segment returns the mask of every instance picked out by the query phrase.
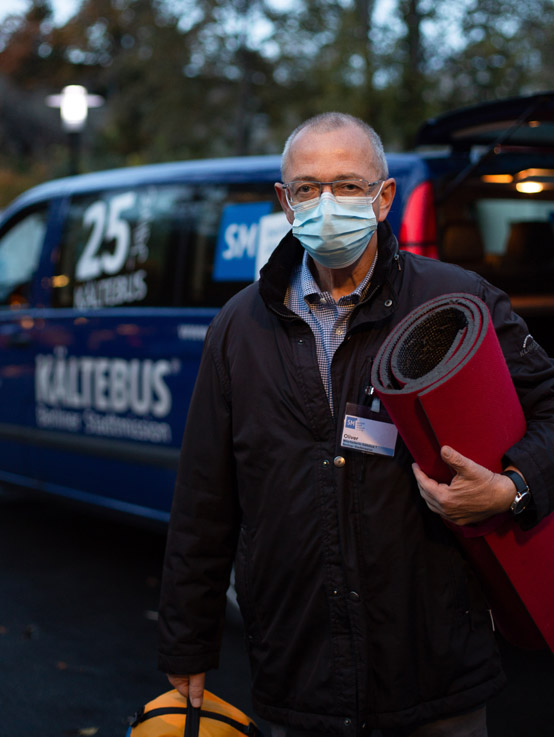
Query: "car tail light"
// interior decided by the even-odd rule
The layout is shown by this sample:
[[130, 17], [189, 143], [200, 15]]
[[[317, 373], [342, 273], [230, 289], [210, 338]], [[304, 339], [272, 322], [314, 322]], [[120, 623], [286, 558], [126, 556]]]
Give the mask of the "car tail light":
[[425, 181], [414, 188], [408, 199], [404, 212], [400, 228], [399, 239], [400, 248], [415, 254], [427, 256], [433, 258], [438, 258], [434, 196], [431, 181]]

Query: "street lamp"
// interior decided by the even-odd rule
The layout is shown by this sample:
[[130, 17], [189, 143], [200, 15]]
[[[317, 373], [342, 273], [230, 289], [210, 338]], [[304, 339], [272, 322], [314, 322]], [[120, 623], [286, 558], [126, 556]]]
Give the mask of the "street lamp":
[[87, 89], [81, 85], [68, 85], [62, 89], [61, 94], [49, 95], [46, 99], [46, 104], [51, 107], [56, 107], [60, 109], [60, 114], [63, 130], [67, 131], [70, 151], [70, 174], [79, 174], [80, 164], [80, 137], [86, 123], [89, 109], [101, 106], [105, 100], [99, 95], [88, 94]]

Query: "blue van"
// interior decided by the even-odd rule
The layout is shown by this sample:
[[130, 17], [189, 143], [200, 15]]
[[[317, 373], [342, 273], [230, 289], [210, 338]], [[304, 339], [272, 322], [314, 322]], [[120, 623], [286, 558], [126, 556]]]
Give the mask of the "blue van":
[[[267, 156], [153, 165], [71, 177], [37, 186], [20, 197], [1, 214], [0, 229], [0, 484], [37, 490], [161, 521], [168, 519], [180, 443], [206, 330], [215, 313], [234, 292], [256, 279], [259, 269], [289, 227], [274, 194], [273, 183], [280, 180], [279, 157]], [[427, 123], [421, 130], [419, 151], [388, 156], [391, 175], [397, 179], [398, 193], [389, 218], [403, 248], [475, 269], [510, 292], [517, 310], [527, 318], [537, 339], [552, 351], [551, 322], [554, 312], [554, 93], [466, 109]]]

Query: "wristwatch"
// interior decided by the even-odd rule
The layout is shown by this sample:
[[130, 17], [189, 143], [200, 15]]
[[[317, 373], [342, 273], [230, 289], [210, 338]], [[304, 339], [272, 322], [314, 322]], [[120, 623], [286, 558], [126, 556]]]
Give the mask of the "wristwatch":
[[532, 500], [532, 496], [529, 487], [520, 474], [512, 470], [507, 470], [501, 474], [511, 479], [516, 488], [516, 495], [510, 507], [511, 512], [515, 515], [519, 514], [528, 507]]

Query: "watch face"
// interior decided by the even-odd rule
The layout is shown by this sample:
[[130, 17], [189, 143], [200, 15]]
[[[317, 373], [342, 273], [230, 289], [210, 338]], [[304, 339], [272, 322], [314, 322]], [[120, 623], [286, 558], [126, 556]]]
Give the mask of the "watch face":
[[528, 505], [530, 501], [531, 497], [530, 493], [527, 489], [521, 493], [518, 492], [514, 501], [511, 506], [511, 509], [514, 514], [518, 514], [524, 510]]

